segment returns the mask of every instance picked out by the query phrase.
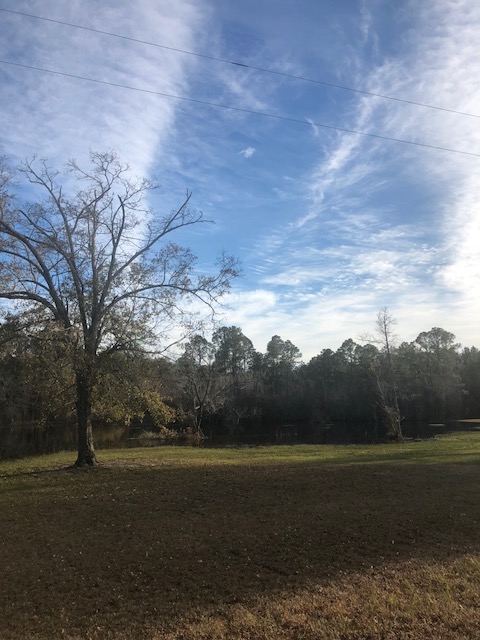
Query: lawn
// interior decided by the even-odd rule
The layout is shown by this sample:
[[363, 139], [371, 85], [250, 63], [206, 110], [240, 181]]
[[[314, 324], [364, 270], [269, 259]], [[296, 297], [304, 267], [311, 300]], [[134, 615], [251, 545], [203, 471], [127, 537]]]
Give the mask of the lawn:
[[480, 432], [444, 436], [428, 441], [380, 446], [297, 446], [226, 449], [161, 448], [100, 451], [101, 466], [87, 471], [66, 468], [74, 459], [72, 452], [0, 463], [0, 639], [13, 639], [223, 639], [414, 640], [425, 638], [452, 640], [480, 638]]

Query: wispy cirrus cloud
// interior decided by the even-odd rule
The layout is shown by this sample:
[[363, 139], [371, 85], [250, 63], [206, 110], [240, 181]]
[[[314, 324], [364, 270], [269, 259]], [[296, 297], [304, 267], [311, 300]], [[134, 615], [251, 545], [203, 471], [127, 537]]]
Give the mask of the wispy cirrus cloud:
[[[255, 244], [259, 276], [264, 286], [279, 292], [278, 309], [295, 297], [301, 302], [295, 314], [305, 328], [315, 325], [315, 336], [323, 331], [328, 338], [332, 308], [338, 333], [347, 329], [349, 321], [340, 310], [344, 305], [357, 320], [359, 304], [373, 319], [378, 308], [388, 304], [412, 334], [421, 330], [426, 317], [455, 331], [461, 340], [473, 342], [478, 331], [475, 318], [480, 311], [480, 254], [480, 164], [479, 159], [340, 133], [327, 135], [314, 127], [313, 139], [318, 141], [320, 158], [303, 181], [309, 193], [309, 208], [293, 215], [288, 223], [274, 228]], [[349, 84], [387, 95], [402, 96], [410, 100], [480, 114], [480, 91], [478, 84], [480, 49], [477, 33], [480, 22], [480, 6], [468, 0], [451, 3], [444, 0], [433, 5], [405, 6], [401, 13], [412, 16], [401, 47], [372, 67], [367, 61]], [[478, 119], [402, 103], [363, 96], [352, 102], [347, 128], [468, 151], [480, 148]], [[365, 3], [362, 12], [365, 37], [379, 42]], [[319, 293], [318, 300], [305, 301], [304, 294]]]
[[[0, 96], [0, 112], [2, 120], [2, 143], [5, 151], [18, 159], [37, 153], [56, 162], [72, 157], [84, 158], [90, 147], [99, 150], [116, 148], [140, 174], [148, 174], [162, 144], [174, 129], [176, 103], [154, 96], [129, 90], [17, 67], [1, 66], [4, 90]], [[195, 63], [191, 58], [182, 57], [160, 49], [66, 26], [11, 14], [2, 14], [2, 36], [0, 40], [0, 55], [5, 60], [114, 83], [172, 93], [188, 93], [188, 77]], [[90, 0], [80, 3], [51, 3], [40, 10], [33, 2], [22, 0], [14, 5], [16, 10], [110, 31], [124, 35], [184, 48], [192, 47], [204, 23], [204, 17], [200, 5], [186, 0], [173, 4], [159, 4], [151, 0], [142, 0], [133, 6], [108, 0], [100, 5]]]

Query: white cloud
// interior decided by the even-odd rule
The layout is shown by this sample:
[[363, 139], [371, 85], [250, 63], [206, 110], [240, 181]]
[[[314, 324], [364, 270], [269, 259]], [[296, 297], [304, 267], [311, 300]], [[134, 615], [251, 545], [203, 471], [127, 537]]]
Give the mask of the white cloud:
[[448, 306], [443, 299], [435, 299], [429, 292], [414, 286], [403, 287], [399, 296], [393, 291], [382, 291], [366, 286], [346, 290], [334, 289], [295, 295], [281, 294], [267, 288], [250, 292], [245, 291], [228, 300], [229, 308], [222, 319], [222, 324], [240, 326], [246, 336], [250, 338], [257, 350], [264, 351], [269, 340], [275, 334], [292, 341], [303, 352], [303, 360], [307, 361], [325, 348], [337, 349], [347, 337], [361, 343], [361, 336], [372, 332], [377, 312], [385, 305], [398, 321], [397, 331], [400, 341], [413, 341], [421, 331], [429, 330], [433, 326], [440, 326], [455, 333], [459, 342], [466, 346], [478, 344], [478, 318], [471, 316], [460, 301]]
[[252, 157], [256, 150], [254, 147], [248, 146], [250, 147], [245, 148], [238, 153], [244, 156], [243, 157], [247, 159], [251, 157]]
[[[169, 137], [175, 125], [175, 102], [138, 92], [21, 68], [2, 66], [4, 77], [0, 99], [0, 115], [2, 122], [2, 142], [5, 152], [18, 159], [37, 154], [48, 158], [55, 164], [72, 157], [82, 160], [91, 148], [98, 150], [116, 148], [138, 174], [148, 174], [159, 153], [159, 148]], [[178, 56], [164, 50], [61, 25], [9, 14], [2, 14], [1, 58], [24, 64], [130, 86], [174, 93], [186, 93], [188, 89], [187, 79], [193, 64], [192, 58]], [[100, 5], [92, 0], [67, 4], [55, 0], [42, 12], [49, 17], [152, 41], [159, 41], [171, 47], [192, 48], [203, 21], [200, 4], [184, 0], [174, 3], [159, 3], [152, 0], [141, 0], [133, 5], [108, 0]], [[25, 0], [14, 5], [17, 10], [34, 13], [33, 4]]]

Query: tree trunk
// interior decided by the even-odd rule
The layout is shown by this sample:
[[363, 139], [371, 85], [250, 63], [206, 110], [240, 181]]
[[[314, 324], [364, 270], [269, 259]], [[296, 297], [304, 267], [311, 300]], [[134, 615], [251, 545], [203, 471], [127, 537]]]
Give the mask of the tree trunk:
[[386, 434], [388, 438], [399, 442], [403, 442], [403, 436], [401, 424], [401, 416], [398, 401], [398, 397], [394, 379], [390, 382], [381, 380], [379, 372], [375, 370], [379, 399], [378, 403], [384, 413], [385, 418]]
[[76, 400], [77, 416], [78, 442], [78, 457], [75, 466], [79, 467], [92, 466], [97, 465], [97, 459], [95, 454], [91, 421], [91, 381], [89, 373], [85, 371], [77, 371], [76, 378], [77, 402]]

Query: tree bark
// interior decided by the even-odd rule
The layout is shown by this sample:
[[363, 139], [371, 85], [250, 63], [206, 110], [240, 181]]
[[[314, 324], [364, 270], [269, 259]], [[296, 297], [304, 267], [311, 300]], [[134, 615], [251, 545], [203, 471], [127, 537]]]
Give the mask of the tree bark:
[[75, 466], [80, 467], [93, 466], [98, 463], [94, 449], [93, 434], [91, 420], [91, 394], [92, 396], [91, 386], [92, 382], [89, 373], [85, 371], [77, 371], [76, 378], [77, 402], [76, 401], [77, 415], [78, 445], [78, 454]]

